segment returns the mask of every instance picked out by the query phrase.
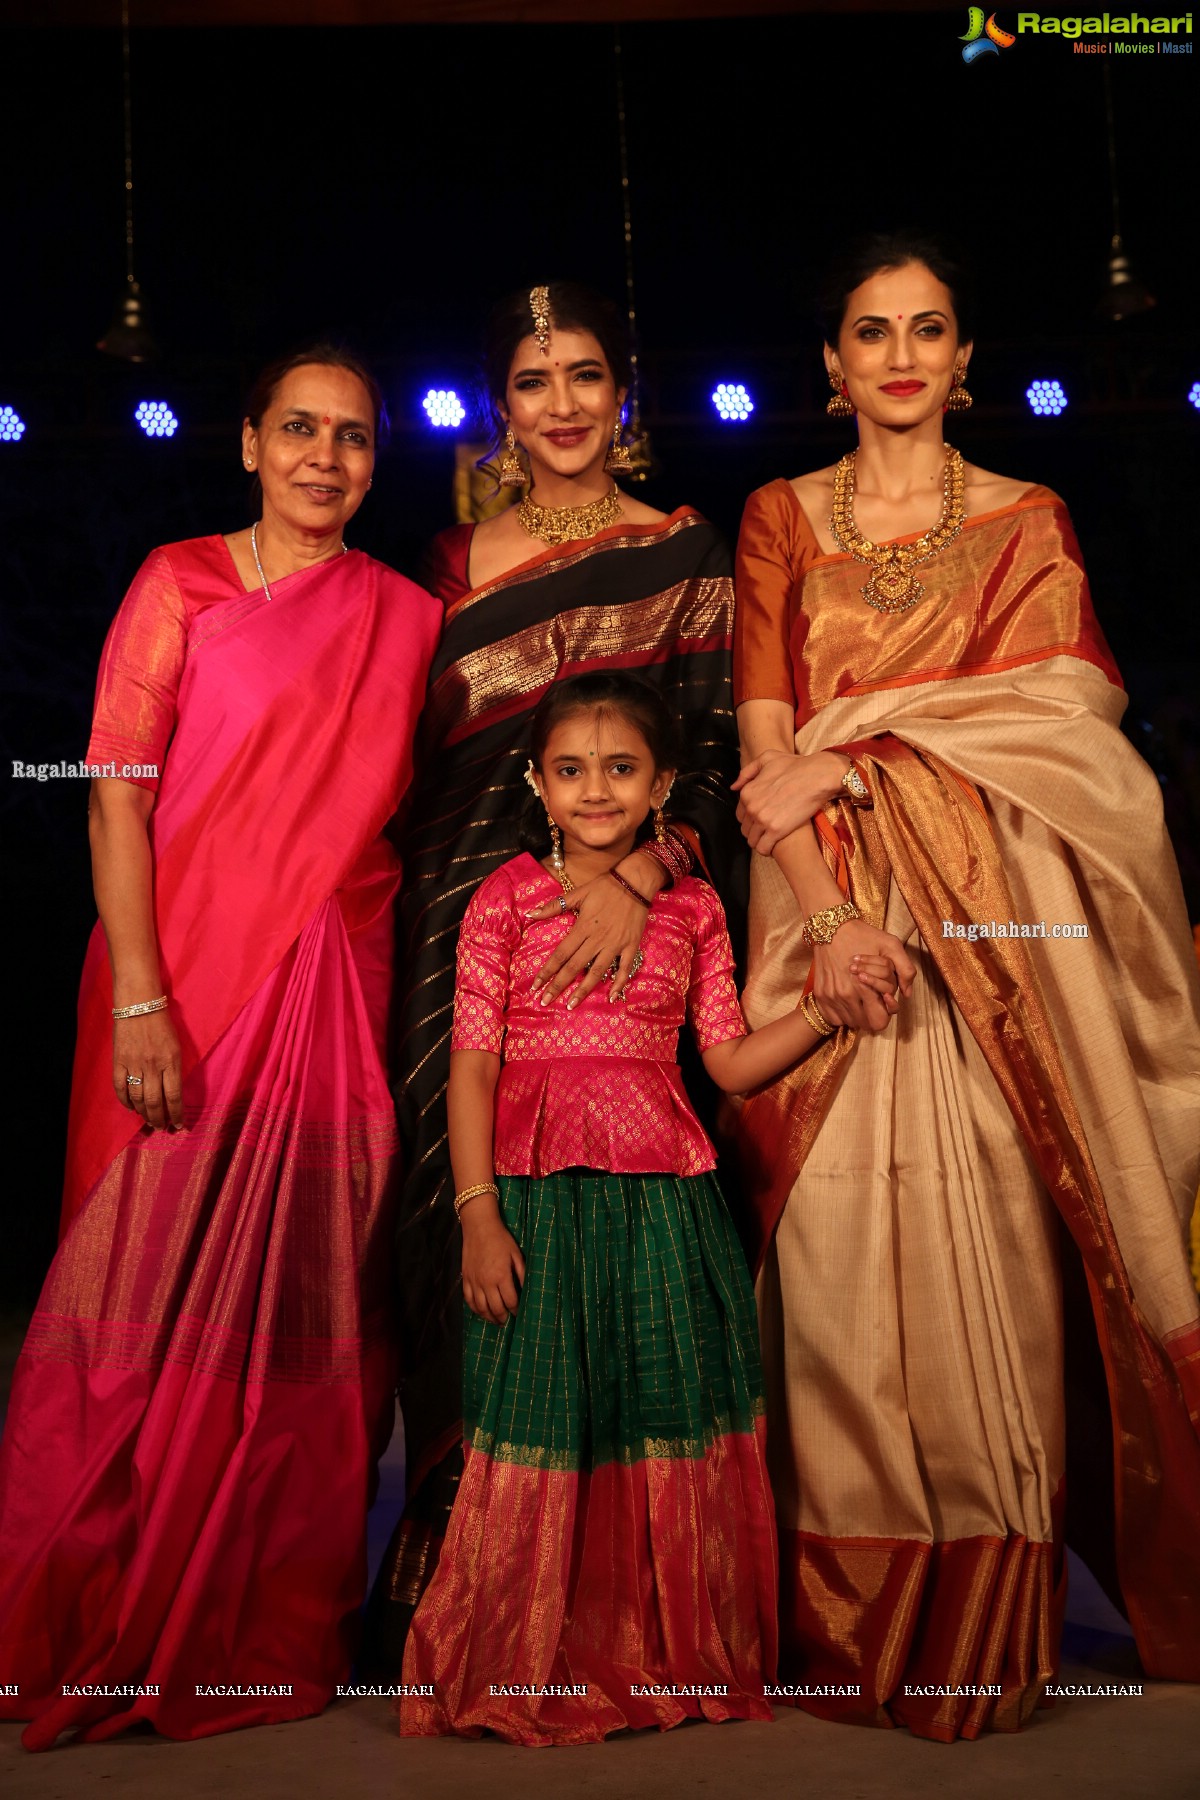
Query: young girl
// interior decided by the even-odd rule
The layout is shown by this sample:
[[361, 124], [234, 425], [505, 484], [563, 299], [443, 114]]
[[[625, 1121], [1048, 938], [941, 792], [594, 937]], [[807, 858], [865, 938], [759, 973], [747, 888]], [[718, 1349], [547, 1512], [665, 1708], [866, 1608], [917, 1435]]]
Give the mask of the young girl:
[[[673, 1726], [687, 1717], [771, 1719], [762, 1686], [775, 1676], [777, 1563], [773, 1508], [764, 1457], [763, 1401], [754, 1303], [745, 1262], [713, 1173], [715, 1155], [688, 1101], [676, 1063], [677, 1030], [688, 1016], [709, 1074], [726, 1092], [743, 1092], [773, 1077], [810, 1049], [821, 1035], [799, 1009], [748, 1035], [732, 978], [733, 958], [720, 903], [706, 882], [684, 877], [650, 903], [641, 947], [618, 1006], [608, 985], [546, 1005], [533, 980], [573, 921], [569, 910], [531, 921], [548, 903], [628, 857], [653, 808], [659, 826], [677, 759], [670, 713], [648, 685], [621, 672], [599, 672], [553, 685], [533, 716], [530, 778], [547, 811], [553, 851], [542, 863], [522, 853], [483, 881], [460, 931], [448, 1109], [451, 1155], [463, 1235], [466, 1466], [437, 1571], [413, 1621], [404, 1662], [403, 1735], [495, 1733], [527, 1745], [592, 1741], [629, 1726]], [[866, 961], [860, 979], [890, 997], [895, 978], [886, 961]]]

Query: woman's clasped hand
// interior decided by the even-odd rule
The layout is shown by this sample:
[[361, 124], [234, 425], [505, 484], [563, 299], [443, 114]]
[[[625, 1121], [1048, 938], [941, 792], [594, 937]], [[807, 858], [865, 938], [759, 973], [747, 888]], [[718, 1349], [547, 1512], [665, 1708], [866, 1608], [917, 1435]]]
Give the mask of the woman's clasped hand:
[[[916, 968], [900, 939], [857, 918], [840, 926], [829, 944], [814, 946], [812, 994], [828, 1023], [874, 1032], [882, 1031], [900, 1011], [899, 1000], [911, 996]], [[895, 983], [893, 993], [880, 995], [862, 984], [862, 974], [869, 960], [883, 958], [894, 971]]]
[[738, 796], [737, 816], [749, 846], [762, 855], [770, 855], [778, 841], [809, 823], [819, 810], [839, 793], [850, 759], [830, 750], [807, 755], [769, 747], [745, 763], [732, 789]]
[[[828, 1024], [879, 1033], [900, 1012], [899, 1001], [910, 996], [917, 969], [903, 944], [894, 934], [878, 929], [859, 917], [840, 924], [829, 943], [814, 945], [812, 995]], [[808, 825], [822, 807], [841, 792], [846, 769], [853, 766], [845, 755], [834, 750], [803, 754], [769, 746], [747, 761], [732, 788], [739, 795], [737, 815], [748, 843], [758, 854], [770, 857], [779, 843]], [[861, 980], [868, 960], [883, 958], [894, 972], [892, 992], [880, 994]]]

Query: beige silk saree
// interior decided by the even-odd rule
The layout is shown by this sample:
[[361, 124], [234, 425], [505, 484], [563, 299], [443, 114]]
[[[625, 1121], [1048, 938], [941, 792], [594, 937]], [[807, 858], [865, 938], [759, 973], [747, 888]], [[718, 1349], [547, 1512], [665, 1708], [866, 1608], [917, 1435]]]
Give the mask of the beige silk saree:
[[[847, 556], [822, 554], [789, 483], [775, 481], [749, 500], [738, 555], [735, 697], [785, 699], [795, 706], [797, 752], [847, 746], [871, 790], [869, 806], [831, 803], [815, 822], [830, 868], [866, 918], [906, 941], [920, 978], [898, 1021], [876, 1037], [840, 1031], [801, 1065], [744, 1102], [737, 1126], [760, 1238], [759, 1295], [781, 1555], [781, 1680], [821, 1715], [900, 1723], [935, 1739], [1021, 1725], [1055, 1672], [1064, 1589], [1062, 1549], [1069, 1415], [1063, 1399], [1063, 1290], [1083, 1269], [1111, 1408], [1117, 1578], [1148, 1674], [1200, 1680], [1200, 1322], [1184, 1244], [1200, 1158], [1200, 1042], [1196, 966], [1156, 780], [1117, 728], [1126, 698], [1092, 611], [1074, 534], [1063, 504], [1043, 487], [967, 524], [957, 541], [920, 572], [926, 596], [903, 615], [880, 615], [861, 598], [867, 571]], [[795, 900], [772, 860], [753, 858], [746, 1016], [754, 1027], [795, 1005], [810, 973]]]

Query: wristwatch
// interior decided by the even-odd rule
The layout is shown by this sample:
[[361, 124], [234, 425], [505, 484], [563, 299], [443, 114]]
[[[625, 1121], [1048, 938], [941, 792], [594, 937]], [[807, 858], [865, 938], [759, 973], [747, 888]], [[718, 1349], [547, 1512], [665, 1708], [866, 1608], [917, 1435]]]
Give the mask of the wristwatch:
[[853, 761], [851, 761], [849, 768], [842, 778], [841, 785], [854, 805], [861, 805], [869, 803], [871, 798], [869, 790]]

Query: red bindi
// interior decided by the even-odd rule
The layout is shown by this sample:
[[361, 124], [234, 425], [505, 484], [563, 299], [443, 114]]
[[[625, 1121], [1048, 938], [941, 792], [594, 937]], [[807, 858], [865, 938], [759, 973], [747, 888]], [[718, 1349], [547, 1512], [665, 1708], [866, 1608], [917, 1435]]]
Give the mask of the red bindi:
[[325, 425], [328, 425], [332, 422], [329, 416], [324, 416], [321, 422]]

